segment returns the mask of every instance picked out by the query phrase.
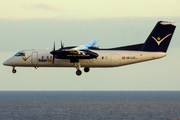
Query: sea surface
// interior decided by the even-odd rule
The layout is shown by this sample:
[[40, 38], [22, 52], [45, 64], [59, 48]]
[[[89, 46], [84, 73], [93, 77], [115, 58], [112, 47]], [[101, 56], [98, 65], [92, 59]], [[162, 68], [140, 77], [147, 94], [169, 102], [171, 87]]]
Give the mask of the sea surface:
[[164, 92], [158, 91], [21, 91], [23, 92], [17, 91], [0, 91], [0, 120], [177, 120], [180, 115], [180, 91], [162, 91]]

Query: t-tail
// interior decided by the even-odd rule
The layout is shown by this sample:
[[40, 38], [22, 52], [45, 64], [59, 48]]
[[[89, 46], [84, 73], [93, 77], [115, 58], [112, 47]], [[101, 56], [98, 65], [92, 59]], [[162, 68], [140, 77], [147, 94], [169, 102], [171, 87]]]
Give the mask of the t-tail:
[[175, 29], [177, 27], [171, 24], [174, 22], [159, 21], [156, 25], [151, 33], [145, 42], [141, 49], [141, 51], [154, 52], [166, 52], [170, 43], [172, 37]]

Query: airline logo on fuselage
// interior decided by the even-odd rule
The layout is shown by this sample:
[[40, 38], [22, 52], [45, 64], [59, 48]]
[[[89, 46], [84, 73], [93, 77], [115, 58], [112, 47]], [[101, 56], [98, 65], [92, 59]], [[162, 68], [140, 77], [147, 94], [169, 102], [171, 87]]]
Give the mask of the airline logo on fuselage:
[[173, 34], [169, 34], [167, 35], [162, 39], [159, 37], [158, 36], [156, 40], [156, 38], [152, 36], [152, 38], [156, 41], [159, 46], [161, 43], [162, 42], [168, 37]]
[[31, 58], [31, 55], [29, 56], [26, 58], [27, 57], [22, 57], [25, 62], [30, 56]]

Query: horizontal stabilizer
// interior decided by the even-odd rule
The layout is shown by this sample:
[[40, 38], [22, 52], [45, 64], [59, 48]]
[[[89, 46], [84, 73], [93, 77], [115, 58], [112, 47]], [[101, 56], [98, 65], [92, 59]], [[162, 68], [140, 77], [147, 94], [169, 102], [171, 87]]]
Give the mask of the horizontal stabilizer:
[[176, 22], [173, 21], [163, 21], [159, 23], [162, 25], [171, 25], [171, 24]]

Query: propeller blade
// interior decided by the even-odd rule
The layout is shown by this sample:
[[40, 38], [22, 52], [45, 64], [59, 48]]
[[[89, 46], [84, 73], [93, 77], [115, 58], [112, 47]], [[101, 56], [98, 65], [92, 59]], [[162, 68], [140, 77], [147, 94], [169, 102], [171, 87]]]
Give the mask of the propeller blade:
[[54, 64], [55, 55], [53, 53], [53, 59], [52, 63]]
[[62, 39], [61, 42], [61, 49], [65, 48], [64, 47], [63, 43], [62, 45]]
[[55, 50], [55, 43], [54, 41], [54, 46], [53, 51], [49, 52], [53, 55], [53, 59], [52, 63], [54, 64], [55, 56], [56, 55]]
[[55, 51], [55, 41], [54, 43], [54, 47], [53, 51]]

